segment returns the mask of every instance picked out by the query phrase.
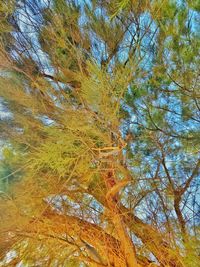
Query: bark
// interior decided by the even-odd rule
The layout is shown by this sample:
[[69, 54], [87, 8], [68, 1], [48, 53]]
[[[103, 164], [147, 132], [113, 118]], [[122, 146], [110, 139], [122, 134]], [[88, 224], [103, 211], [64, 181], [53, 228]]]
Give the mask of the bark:
[[186, 224], [180, 208], [181, 197], [180, 194], [179, 195], [177, 191], [177, 195], [174, 195], [174, 207], [178, 220], [180, 226], [181, 232], [183, 239], [184, 241], [186, 238], [187, 233], [186, 230]]
[[152, 252], [159, 262], [163, 267], [167, 266], [174, 267], [183, 267], [183, 264], [181, 262], [181, 257], [179, 253], [179, 251], [175, 251], [175, 249], [170, 247], [170, 246], [165, 239], [162, 233], [161, 233], [155, 228], [145, 223], [140, 219], [136, 216], [131, 213], [128, 209], [123, 206], [119, 207], [124, 214], [124, 216], [126, 224], [137, 237], [139, 237], [146, 246], [148, 250]]
[[[155, 228], [148, 224], [143, 222], [141, 219], [136, 216], [127, 208], [120, 204], [119, 209], [121, 214], [123, 214], [124, 222], [126, 226], [127, 227], [139, 238], [140, 238], [149, 251], [153, 253], [153, 254], [157, 259], [161, 266], [180, 267], [183, 267], [183, 264], [181, 262], [181, 257], [178, 250], [175, 254], [174, 252], [174, 248], [170, 247], [162, 233], [160, 232]], [[108, 208], [105, 197], [104, 196], [99, 194], [99, 193], [96, 189], [94, 190], [90, 188], [89, 187], [88, 191], [88, 193], [92, 195], [103, 205]]]
[[107, 191], [106, 198], [107, 204], [112, 214], [112, 222], [116, 230], [118, 237], [120, 241], [120, 246], [126, 261], [127, 265], [127, 267], [137, 267], [139, 266], [137, 262], [135, 248], [133, 243], [127, 232], [127, 231], [126, 227], [124, 223], [124, 219], [118, 207], [118, 203], [119, 201], [118, 196], [116, 188], [118, 188], [118, 186], [114, 176], [114, 173], [111, 171], [104, 175], [104, 178], [107, 189]]

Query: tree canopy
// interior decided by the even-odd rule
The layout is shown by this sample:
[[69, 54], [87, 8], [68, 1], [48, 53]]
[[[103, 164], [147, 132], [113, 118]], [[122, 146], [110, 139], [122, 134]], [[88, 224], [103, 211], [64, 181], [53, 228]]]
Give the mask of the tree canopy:
[[200, 134], [200, 92], [199, 88], [200, 38], [199, 34], [200, 10], [199, 1], [190, 0], [33, 0], [1, 0], [0, 5], [0, 127], [1, 146], [0, 167], [0, 266], [38, 266], [95, 267], [99, 266], [118, 267], [197, 267], [200, 260], [200, 178], [199, 173], [200, 161], [199, 154]]

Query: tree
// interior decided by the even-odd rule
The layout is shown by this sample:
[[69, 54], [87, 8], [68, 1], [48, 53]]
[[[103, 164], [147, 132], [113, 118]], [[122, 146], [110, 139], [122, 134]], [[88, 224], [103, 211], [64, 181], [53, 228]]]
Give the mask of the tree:
[[199, 150], [200, 96], [198, 88], [199, 82], [199, 36], [198, 32], [199, 14], [199, 1], [177, 1], [173, 0], [151, 1], [91, 1], [61, 0], [11, 0], [0, 2], [1, 25], [0, 50], [1, 64], [0, 80], [1, 106], [9, 113], [1, 117], [1, 138], [4, 143], [1, 162], [0, 221], [0, 246], [2, 266], [80, 266], [148, 267], [146, 266], [191, 267], [198, 266], [199, 258], [199, 170], [200, 162], [198, 154]]

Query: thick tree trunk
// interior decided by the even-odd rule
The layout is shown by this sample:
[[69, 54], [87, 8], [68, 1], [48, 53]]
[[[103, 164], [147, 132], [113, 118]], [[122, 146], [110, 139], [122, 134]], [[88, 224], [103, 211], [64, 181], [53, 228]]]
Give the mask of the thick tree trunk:
[[[149, 251], [153, 253], [153, 254], [157, 259], [161, 266], [166, 266], [175, 267], [173, 266], [179, 267], [183, 267], [182, 263], [181, 262], [181, 257], [178, 250], [175, 254], [174, 249], [170, 247], [162, 233], [157, 230], [157, 229], [146, 223], [145, 223], [131, 212], [131, 211], [122, 205], [121, 204], [118, 206], [121, 214], [123, 214], [124, 223], [136, 236], [142, 240], [142, 241], [146, 246]], [[93, 190], [94, 189], [89, 188], [89, 193], [95, 197], [100, 203], [106, 207], [108, 207], [108, 205], [105, 196], [99, 193], [97, 189]]]
[[107, 204], [112, 215], [112, 222], [114, 226], [120, 241], [120, 246], [125, 258], [126, 264], [127, 267], [137, 267], [139, 266], [137, 262], [136, 255], [136, 253], [134, 245], [128, 234], [125, 226], [123, 217], [118, 207], [118, 201], [119, 203], [117, 192], [114, 194], [109, 194], [109, 192], [113, 191], [113, 188], [116, 187], [116, 183], [114, 175], [112, 171], [109, 171], [104, 177], [105, 183], [108, 191], [106, 196]]

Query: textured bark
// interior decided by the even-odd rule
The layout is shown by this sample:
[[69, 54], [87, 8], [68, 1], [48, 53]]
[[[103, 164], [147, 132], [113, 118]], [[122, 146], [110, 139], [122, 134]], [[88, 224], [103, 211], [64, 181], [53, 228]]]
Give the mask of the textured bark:
[[128, 235], [126, 227], [124, 223], [124, 219], [118, 207], [118, 201], [119, 203], [118, 195], [118, 191], [114, 190], [117, 186], [117, 183], [114, 176], [114, 173], [111, 171], [104, 175], [104, 177], [105, 183], [107, 187], [107, 191], [106, 198], [107, 204], [111, 212], [113, 219], [112, 221], [118, 235], [118, 237], [120, 241], [120, 246], [126, 261], [127, 267], [138, 267], [138, 265], [136, 257], [136, 253], [134, 245], [132, 241]]
[[[178, 250], [176, 254], [175, 252], [174, 254], [174, 249], [170, 247], [162, 233], [160, 232], [155, 228], [148, 224], [143, 222], [141, 219], [136, 216], [128, 209], [122, 205], [120, 205], [119, 208], [120, 212], [123, 216], [124, 222], [129, 229], [139, 238], [142, 240], [142, 241], [147, 247], [150, 252], [152, 252], [157, 259], [159, 263], [163, 266], [169, 265], [171, 267], [183, 267], [183, 264], [181, 262], [181, 257]], [[99, 192], [89, 189], [89, 193], [92, 195], [103, 205], [108, 208], [108, 206], [105, 197], [99, 194]]]

